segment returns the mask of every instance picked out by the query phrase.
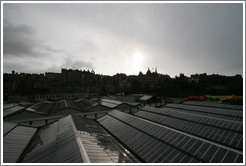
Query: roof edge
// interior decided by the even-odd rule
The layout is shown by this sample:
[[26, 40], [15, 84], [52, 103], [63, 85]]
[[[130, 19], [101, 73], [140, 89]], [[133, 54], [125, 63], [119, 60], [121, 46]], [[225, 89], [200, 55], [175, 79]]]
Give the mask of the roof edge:
[[71, 121], [72, 126], [75, 136], [77, 143], [78, 144], [81, 155], [82, 158], [84, 163], [91, 163], [91, 162], [85, 149], [82, 142], [79, 137], [77, 131], [78, 133], [78, 131], [74, 123], [73, 119], [71, 115], [69, 115], [69, 117]]

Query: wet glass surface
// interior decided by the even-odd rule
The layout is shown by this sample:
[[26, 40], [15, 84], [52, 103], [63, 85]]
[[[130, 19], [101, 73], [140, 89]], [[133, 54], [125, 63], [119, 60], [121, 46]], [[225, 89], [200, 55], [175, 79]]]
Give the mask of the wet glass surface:
[[[168, 116], [160, 122], [162, 118], [161, 114], [157, 116], [152, 113], [148, 112], [143, 112], [149, 114], [143, 119], [138, 117], [115, 110], [108, 113], [109, 114], [99, 119], [98, 122], [106, 128], [126, 145], [133, 151], [143, 160], [150, 163], [155, 162], [213, 162], [223, 162], [223, 160], [231, 161], [234, 159], [236, 163], [242, 159], [234, 154], [233, 159], [232, 159], [226, 154], [233, 151], [229, 148], [223, 147], [217, 144], [210, 142], [206, 142], [191, 135], [182, 134], [170, 128], [165, 127], [157, 124], [167, 123], [177, 125], [173, 120], [168, 121]], [[208, 132], [209, 136], [214, 137], [219, 134], [221, 135], [225, 132], [219, 132], [213, 128]], [[197, 133], [193, 125], [188, 125], [189, 128], [185, 129], [192, 132]], [[235, 140], [239, 140], [242, 138], [236, 138], [235, 133], [233, 139], [231, 139], [231, 143]], [[158, 147], [162, 147], [163, 146], [166, 148], [158, 150]], [[141, 111], [135, 114], [140, 116]], [[147, 121], [144, 119], [150, 119], [152, 121]], [[160, 141], [161, 145], [157, 145], [160, 143], [154, 141]], [[223, 158], [222, 156], [228, 157], [228, 159]], [[213, 161], [209, 160], [214, 157]], [[158, 154], [153, 154], [156, 152]], [[150, 142], [147, 140], [151, 140]], [[236, 154], [240, 154], [239, 152]], [[184, 156], [182, 159], [182, 155]]]
[[81, 141], [82, 141], [84, 147], [91, 162], [96, 162], [94, 163], [100, 162], [112, 163], [110, 162], [118, 163], [139, 162], [130, 152], [121, 145], [96, 122], [97, 121], [87, 119], [77, 116], [73, 116], [73, 119], [78, 131], [77, 132]]
[[37, 128], [22, 126], [16, 126], [13, 130], [9, 131], [3, 138], [3, 162], [6, 163], [13, 163], [17, 162], [19, 158], [29, 143], [29, 142], [33, 136], [37, 129]]

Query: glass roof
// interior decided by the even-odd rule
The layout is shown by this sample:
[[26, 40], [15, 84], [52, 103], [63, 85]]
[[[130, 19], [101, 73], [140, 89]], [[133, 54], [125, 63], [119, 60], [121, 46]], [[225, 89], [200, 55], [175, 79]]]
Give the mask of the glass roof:
[[123, 102], [120, 101], [107, 99], [103, 99], [100, 101], [110, 103], [117, 105], [121, 104]]
[[239, 105], [235, 105], [223, 104], [219, 103], [205, 102], [204, 102], [189, 101], [185, 102], [184, 103], [184, 104], [189, 105], [194, 105], [208, 107], [221, 108], [226, 109], [237, 110], [241, 111], [243, 110], [243, 106]]
[[79, 136], [84, 146], [89, 158], [91, 162], [100, 163], [116, 163], [121, 162], [125, 163], [134, 162], [139, 162], [133, 155], [120, 144], [97, 123], [96, 121], [87, 119], [86, 118], [82, 118], [78, 116], [73, 116], [73, 120], [77, 129]]
[[105, 102], [101, 102], [100, 104], [107, 107], [112, 108], [116, 107], [118, 105], [111, 103]]
[[19, 111], [25, 108], [21, 106], [16, 105], [18, 106], [16, 106], [10, 107], [3, 110], [3, 117], [5, 117], [9, 115]]
[[164, 106], [171, 108], [175, 108], [179, 109], [183, 111], [193, 111], [195, 113], [202, 113], [207, 116], [212, 116], [219, 117], [219, 118], [231, 120], [236, 121], [242, 121], [243, 117], [243, 112], [239, 111], [230, 110], [226, 109], [215, 108], [207, 107], [195, 106], [191, 105], [175, 104], [168, 104]]
[[[6, 163], [15, 163], [19, 161], [21, 155], [29, 143], [37, 129], [37, 128], [22, 126], [17, 126], [14, 128], [5, 135], [4, 134], [3, 141], [3, 162]], [[9, 123], [7, 126], [9, 127]]]
[[120, 144], [97, 123], [96, 121], [87, 119], [77, 116], [73, 115], [73, 116], [70, 115], [40, 129], [37, 135], [31, 145], [25, 157], [22, 162], [25, 163], [80, 163], [84, 162], [101, 163], [128, 162], [139, 162], [133, 155]]
[[[183, 119], [182, 114], [178, 117], [171, 116], [167, 116], [162, 114], [155, 113], [147, 111], [140, 111], [135, 114], [136, 115], [141, 117], [164, 125], [187, 133], [213, 141], [224, 145], [242, 150], [243, 146], [243, 135], [242, 133], [243, 127], [242, 123], [227, 122], [225, 121], [213, 120], [213, 122], [211, 118], [203, 118], [199, 120], [195, 121], [191, 119], [192, 117], [185, 117], [188, 119]], [[229, 125], [232, 124], [232, 127], [236, 125], [238, 125], [234, 128], [229, 127], [230, 129], [231, 130], [221, 128], [220, 126]], [[203, 120], [209, 123], [206, 124], [202, 123]], [[217, 123], [214, 126], [213, 123]], [[241, 129], [241, 132], [237, 131]]]
[[8, 122], [3, 122], [3, 134], [4, 136], [19, 124]]
[[[196, 163], [203, 162], [209, 163], [226, 162], [242, 162], [242, 144], [238, 147], [232, 149], [233, 143], [227, 146], [217, 142], [215, 140], [211, 141], [203, 137], [193, 135], [201, 129], [195, 130], [196, 126], [193, 126], [193, 123], [189, 121], [192, 125], [189, 125], [191, 133], [188, 133], [183, 129], [187, 124], [177, 122], [178, 119], [170, 119], [169, 115], [164, 117], [158, 113], [158, 115], [152, 112], [141, 111], [135, 114], [141, 116], [139, 117], [114, 110], [107, 115], [98, 119], [98, 122], [108, 130], [128, 147], [132, 151], [139, 157], [141, 161], [150, 163], [157, 162], [169, 162], [173, 163], [196, 162]], [[216, 139], [225, 141], [225, 138], [221, 135], [213, 135]], [[231, 142], [234, 142], [238, 133], [232, 135], [235, 139], [231, 139]], [[141, 117], [143, 113], [148, 115]], [[170, 125], [163, 125], [163, 123], [167, 123]], [[175, 125], [171, 129], [171, 124]], [[228, 155], [232, 153], [232, 157]], [[220, 133], [220, 130], [216, 131]]]
[[77, 163], [83, 162], [78, 145], [76, 141], [76, 137], [75, 137], [72, 125], [70, 121], [69, 117], [65, 117], [56, 122], [41, 128], [38, 133], [31, 145], [30, 149], [25, 157], [22, 162], [25, 163]]
[[17, 104], [12, 103], [10, 104], [3, 104], [3, 109], [5, 109], [16, 106]]

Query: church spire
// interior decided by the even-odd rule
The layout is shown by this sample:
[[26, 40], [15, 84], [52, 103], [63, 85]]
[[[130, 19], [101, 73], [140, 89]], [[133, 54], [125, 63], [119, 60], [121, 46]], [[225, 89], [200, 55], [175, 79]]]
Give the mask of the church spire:
[[148, 67], [147, 73], [146, 71], [146, 75], [150, 75], [151, 73], [150, 69]]

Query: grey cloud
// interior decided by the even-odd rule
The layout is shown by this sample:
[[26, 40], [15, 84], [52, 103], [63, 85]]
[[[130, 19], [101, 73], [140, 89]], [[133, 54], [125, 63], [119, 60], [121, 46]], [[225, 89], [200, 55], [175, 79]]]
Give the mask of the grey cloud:
[[67, 58], [63, 61], [65, 62], [61, 64], [51, 64], [47, 69], [47, 71], [52, 72], [60, 72], [61, 67], [62, 68], [74, 69], [78, 69], [85, 70], [83, 69], [89, 70], [94, 69], [94, 67], [92, 63], [80, 60], [71, 60], [71, 58]]
[[15, 25], [11, 23], [6, 21], [3, 26], [3, 52], [4, 58], [8, 56], [15, 56], [30, 57], [34, 57], [48, 55], [52, 53], [56, 53], [64, 51], [62, 50], [55, 49], [49, 46], [45, 45], [44, 41], [43, 41], [37, 37], [35, 30], [31, 27], [26, 25]]
[[93, 67], [92, 63], [88, 62], [80, 61], [74, 61], [71, 65], [72, 68], [76, 69], [83, 68], [92, 69]]
[[7, 73], [13, 70], [19, 73], [23, 73], [21, 72], [28, 73], [44, 73], [39, 71], [41, 71], [44, 70], [45, 66], [42, 62], [38, 61], [29, 61], [28, 63], [32, 64], [33, 65], [28, 65], [25, 63], [17, 61], [5, 61], [3, 64], [3, 72]]
[[4, 19], [9, 20], [15, 17], [17, 17], [22, 14], [22, 10], [20, 8], [17, 4], [3, 4], [3, 7]]
[[68, 58], [64, 59], [64, 62], [61, 67], [69, 68], [78, 69], [93, 69], [94, 67], [92, 63], [90, 62], [80, 60], [77, 58], [73, 58], [72, 60], [69, 56]]
[[19, 72], [24, 72], [26, 67], [26, 65], [24, 64], [18, 63], [12, 62], [14, 63], [5, 63], [7, 62], [3, 63], [3, 72], [5, 73], [9, 72], [13, 70]]
[[82, 36], [80, 40], [79, 40], [77, 45], [76, 45], [78, 50], [81, 54], [85, 54], [86, 56], [86, 54], [91, 56], [93, 54], [100, 53], [100, 51], [101, 51], [99, 47], [95, 42], [97, 41], [92, 41], [94, 40], [89, 37], [85, 36], [83, 38]]
[[[97, 69], [107, 72], [115, 72], [120, 63], [126, 67], [129, 65], [123, 62], [128, 59], [133, 54], [135, 50], [144, 53], [144, 67], [157, 66], [159, 72], [175, 75], [181, 72], [188, 75], [192, 73], [233, 73], [242, 73], [243, 69], [243, 4], [224, 3], [216, 4], [212, 3], [202, 4], [185, 3], [179, 4], [164, 3], [156, 4], [118, 4], [114, 3], [110, 4], [92, 4], [88, 3], [82, 4], [71, 4], [28, 4], [16, 5], [21, 8], [22, 14], [17, 18], [13, 13], [8, 17], [19, 21], [33, 27], [54, 39], [61, 36], [60, 41], [53, 42], [69, 50], [70, 55], [63, 63], [59, 61], [59, 66], [72, 67], [81, 68], [79, 67], [92, 68], [95, 64]], [[52, 45], [46, 48], [43, 41], [37, 40], [35, 33], [32, 28], [15, 27], [9, 35], [3, 37], [9, 39], [3, 42], [5, 47], [7, 41], [11, 47], [4, 48], [4, 53], [9, 52], [17, 57], [17, 51], [19, 56], [36, 54], [52, 52], [56, 52]], [[42, 24], [47, 17], [49, 21], [49, 26]], [[60, 55], [58, 60], [62, 60], [67, 54]], [[104, 61], [108, 61], [106, 62], [111, 65], [104, 65]], [[49, 59], [58, 59], [56, 56]], [[24, 38], [27, 41], [21, 43]], [[4, 35], [6, 35], [5, 28], [4, 29]], [[21, 33], [16, 32], [18, 29]], [[5, 13], [4, 18], [7, 18]]]
[[60, 65], [54, 64], [52, 64], [48, 67], [47, 68], [46, 72], [55, 72], [59, 73], [60, 72], [62, 67]]

